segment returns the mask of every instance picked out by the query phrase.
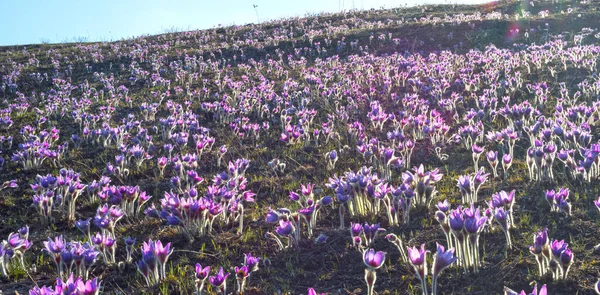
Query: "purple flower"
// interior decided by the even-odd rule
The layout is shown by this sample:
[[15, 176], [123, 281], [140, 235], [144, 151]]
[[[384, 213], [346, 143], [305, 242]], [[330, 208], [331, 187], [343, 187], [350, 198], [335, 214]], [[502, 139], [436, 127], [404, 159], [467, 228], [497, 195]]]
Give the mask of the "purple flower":
[[156, 256], [159, 260], [161, 264], [165, 264], [169, 256], [173, 253], [173, 249], [170, 248], [171, 244], [170, 242], [163, 246], [162, 242], [158, 239], [155, 243], [155, 247], [154, 249]]
[[407, 247], [408, 252], [408, 256], [410, 263], [416, 266], [420, 266], [424, 264], [426, 258], [426, 254], [430, 252], [429, 250], [425, 250], [425, 244], [422, 244], [420, 248], [421, 249], [414, 247]]
[[210, 273], [210, 266], [207, 266], [203, 268], [202, 267], [200, 263], [196, 263], [195, 268], [195, 276], [198, 280], [203, 281], [207, 278]]
[[[471, 234], [475, 234], [481, 232], [487, 221], [487, 217], [483, 217], [482, 218], [479, 207], [473, 212], [473, 216], [468, 216], [470, 217], [465, 218], [464, 228], [467, 233]], [[474, 210], [470, 210], [468, 211], [472, 211]], [[467, 210], [464, 211], [467, 212]]]
[[29, 233], [29, 228], [27, 225], [25, 226], [21, 228], [20, 228], [18, 232], [20, 236], [24, 239], [28, 239]]
[[458, 183], [457, 185], [460, 190], [463, 194], [470, 194], [471, 192], [471, 177], [467, 175], [460, 175], [458, 179]]
[[216, 276], [210, 276], [209, 278], [209, 282], [214, 286], [220, 288], [226, 284], [226, 280], [230, 273], [224, 274], [222, 266]]
[[363, 231], [368, 240], [373, 240], [378, 232], [385, 231], [385, 229], [381, 228], [380, 229], [380, 224], [374, 224], [370, 225], [367, 223], [366, 222], [363, 226]]
[[337, 157], [337, 152], [338, 151], [335, 150], [331, 151], [328, 155], [330, 160], [335, 160]]
[[276, 233], [277, 233], [282, 236], [287, 236], [293, 233], [294, 229], [294, 227], [291, 221], [287, 221], [281, 220], [279, 221], [279, 225], [276, 229]]
[[236, 276], [239, 279], [244, 279], [249, 276], [249, 271], [248, 267], [244, 265], [245, 266], [239, 267], [235, 266], [237, 267], [234, 268]]
[[294, 201], [296, 201], [296, 202], [300, 200], [300, 195], [298, 193], [294, 192], [290, 192], [289, 194], [289, 198]]
[[463, 215], [460, 207], [455, 210], [451, 211], [448, 217], [449, 219], [449, 224], [452, 230], [456, 232], [459, 232], [463, 230], [465, 219]]
[[146, 263], [142, 260], [140, 260], [136, 262], [136, 264], [138, 272], [147, 279], [149, 277], [150, 273], [150, 269]]
[[89, 233], [90, 229], [90, 224], [91, 218], [88, 218], [84, 220], [77, 220], [75, 223], [75, 227], [83, 233], [87, 235]]
[[534, 244], [529, 249], [532, 254], [537, 255], [541, 255], [544, 250], [544, 246], [545, 248], [547, 246], [549, 241], [548, 238], [547, 228], [542, 229], [544, 230], [539, 230], [534, 236]]
[[475, 184], [476, 189], [478, 189], [481, 184], [485, 183], [486, 180], [487, 182], [487, 178], [490, 174], [489, 173], [485, 173], [483, 168], [481, 168], [481, 169], [477, 171], [473, 178], [474, 186]]
[[17, 180], [15, 179], [11, 180], [8, 183], [8, 187], [13, 188], [14, 188], [18, 187]]
[[448, 267], [456, 261], [457, 257], [454, 255], [455, 249], [451, 248], [446, 251], [443, 246], [436, 242], [437, 246], [437, 250], [434, 255], [433, 270], [433, 276], [438, 276], [444, 269]]
[[561, 255], [562, 252], [567, 249], [568, 245], [568, 244], [564, 242], [564, 240], [559, 241], [557, 240], [553, 240], [550, 246], [551, 251], [553, 256], [557, 259], [560, 259]]
[[46, 286], [44, 286], [40, 288], [36, 286], [33, 289], [29, 290], [29, 295], [55, 295], [57, 294], [53, 289]]
[[566, 248], [561, 254], [560, 256], [560, 260], [561, 264], [566, 265], [568, 265], [572, 263], [574, 255], [573, 254], [571, 249]]
[[494, 216], [500, 225], [505, 229], [509, 228], [508, 227], [508, 215], [506, 211], [502, 208], [497, 208], [496, 207]]
[[326, 206], [331, 204], [333, 202], [333, 198], [330, 196], [324, 196], [321, 200], [320, 202], [322, 206]]
[[16, 249], [18, 249], [22, 247], [28, 247], [29, 243], [30, 242], [25, 239], [24, 239], [17, 233], [11, 233], [8, 238], [8, 244], [11, 248]]
[[46, 251], [47, 251], [51, 254], [59, 254], [65, 247], [63, 236], [61, 235], [62, 236], [55, 237], [54, 240], [48, 238], [48, 241], [43, 242]]
[[547, 286], [545, 285], [542, 286], [538, 293], [537, 284], [535, 284], [533, 289], [531, 293], [528, 293], [524, 291], [524, 290], [519, 293], [510, 289], [505, 287], [505, 294], [510, 295], [528, 295], [526, 294], [533, 295], [547, 295]]
[[437, 207], [441, 212], [445, 213], [449, 210], [450, 206], [450, 205], [447, 199], [446, 199], [442, 202], [438, 202]]
[[301, 191], [304, 196], [308, 196], [311, 195], [314, 189], [314, 184], [310, 183], [306, 185], [302, 184], [301, 187]]
[[363, 231], [363, 226], [359, 223], [352, 223], [350, 229], [351, 229], [351, 233], [352, 237], [355, 237], [360, 235]]
[[92, 295], [99, 294], [101, 282], [99, 282], [97, 278], [92, 279], [85, 282], [80, 278], [78, 278], [76, 282], [76, 286], [77, 294], [84, 295]]
[[258, 270], [258, 269], [260, 258], [252, 256], [251, 252], [247, 254], [244, 254], [244, 263], [248, 268], [251, 272], [254, 272]]
[[479, 155], [484, 152], [485, 148], [483, 147], [481, 147], [475, 144], [473, 144], [472, 147], [472, 152], [475, 154]]
[[154, 246], [155, 248], [155, 243], [151, 240], [147, 241], [149, 242], [143, 242], [142, 249], [141, 247], [142, 255], [142, 260], [145, 265], [150, 269], [153, 270], [156, 268], [157, 260], [155, 253]]
[[124, 238], [124, 243], [125, 241], [126, 246], [133, 247], [134, 243], [135, 245], [136, 239], [134, 238], [130, 238], [132, 237], [128, 236]]
[[279, 219], [279, 214], [275, 211], [274, 211], [269, 208], [269, 212], [266, 215], [266, 222], [269, 223], [274, 223], [278, 221]]
[[373, 269], [377, 269], [381, 267], [385, 261], [385, 257], [386, 253], [382, 251], [375, 252], [374, 249], [370, 249], [366, 251], [365, 251], [363, 255], [363, 261], [368, 268]]

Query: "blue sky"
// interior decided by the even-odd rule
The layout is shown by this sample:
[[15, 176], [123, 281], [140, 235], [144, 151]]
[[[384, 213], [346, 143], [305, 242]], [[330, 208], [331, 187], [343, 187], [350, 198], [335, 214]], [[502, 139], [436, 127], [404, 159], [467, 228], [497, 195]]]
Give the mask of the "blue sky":
[[464, 3], [471, 4], [489, 2], [484, 0], [305, 0], [298, 1], [284, 0], [74, 0], [7, 0], [2, 3], [3, 14], [0, 18], [0, 45], [34, 44], [44, 42], [52, 43], [73, 41], [81, 37], [91, 41], [108, 41], [148, 34], [159, 34], [171, 29], [186, 30], [212, 28], [219, 24], [225, 25], [254, 23], [258, 20], [252, 4], [256, 4], [260, 21], [292, 16], [303, 16], [307, 13], [334, 12], [355, 7], [359, 9], [378, 8], [382, 6], [388, 8], [421, 3]]

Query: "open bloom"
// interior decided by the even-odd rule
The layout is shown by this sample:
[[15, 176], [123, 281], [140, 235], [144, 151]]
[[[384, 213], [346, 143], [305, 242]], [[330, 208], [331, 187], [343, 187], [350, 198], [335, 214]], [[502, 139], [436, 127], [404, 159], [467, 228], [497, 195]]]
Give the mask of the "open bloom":
[[197, 280], [203, 281], [207, 278], [210, 272], [210, 266], [207, 266], [203, 268], [202, 267], [200, 263], [196, 263], [195, 268], [195, 276]]
[[425, 262], [426, 254], [431, 251], [425, 250], [425, 244], [422, 244], [419, 250], [417, 247], [409, 247], [407, 248], [408, 252], [408, 256], [410, 261], [412, 265], [418, 266], [423, 265]]
[[228, 274], [230, 273], [224, 274], [223, 268], [221, 267], [217, 275], [209, 277], [209, 281], [213, 286], [218, 287], [225, 285], [227, 277], [231, 274]]
[[381, 267], [385, 261], [385, 257], [386, 253], [382, 251], [375, 252], [374, 249], [370, 249], [366, 251], [365, 251], [363, 255], [363, 260], [365, 264], [368, 268], [375, 269], [377, 269]]
[[244, 279], [249, 276], [249, 271], [247, 266], [237, 267], [236, 265], [235, 269], [235, 273], [238, 279]]
[[538, 291], [537, 284], [535, 284], [533, 289], [531, 293], [526, 293], [524, 290], [519, 293], [513, 290], [506, 287], [504, 288], [505, 292], [506, 295], [547, 295], [547, 287], [548, 286], [544, 285], [539, 289], [539, 293]]

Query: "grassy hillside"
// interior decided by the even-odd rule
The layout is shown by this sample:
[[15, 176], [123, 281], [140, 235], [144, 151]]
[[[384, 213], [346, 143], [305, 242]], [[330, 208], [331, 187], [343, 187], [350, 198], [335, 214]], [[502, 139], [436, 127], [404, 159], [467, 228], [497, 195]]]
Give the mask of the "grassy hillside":
[[[306, 294], [308, 287], [329, 294], [366, 294], [362, 254], [352, 240], [350, 222], [377, 223], [411, 247], [423, 244], [435, 254], [436, 242], [448, 247], [447, 239], [436, 217], [438, 201], [448, 200], [453, 211], [460, 205], [468, 208], [457, 182], [462, 175], [475, 175], [473, 144], [485, 149], [477, 164], [490, 174], [493, 170], [485, 154], [499, 152], [498, 177], [489, 176], [476, 193], [483, 217], [495, 193], [515, 190], [510, 248], [492, 207], [479, 235], [480, 262], [476, 267], [450, 266], [438, 279], [438, 294], [504, 294], [504, 287], [530, 291], [532, 281], [547, 285], [548, 294], [593, 294], [600, 268], [597, 250], [600, 214], [593, 201], [598, 198], [600, 90], [598, 73], [600, 6], [595, 1], [504, 1], [475, 6], [439, 5], [326, 14], [236, 26], [142, 37], [107, 43], [38, 44], [0, 47], [0, 118], [1, 183], [7, 181], [0, 194], [0, 240], [8, 239], [3, 248], [23, 251], [8, 245], [9, 235], [28, 224], [30, 242], [21, 265], [17, 255], [7, 260], [7, 276], [0, 275], [0, 291], [25, 294], [35, 286], [55, 286], [58, 273], [54, 258], [42, 242], [62, 235], [65, 241], [93, 242], [96, 231], [116, 241], [115, 254], [99, 254], [88, 276], [102, 281], [102, 294], [194, 294], [194, 264], [211, 265], [211, 276], [221, 267], [230, 272], [227, 293], [235, 291], [234, 267], [243, 265], [245, 252], [261, 258], [259, 270], [250, 275], [245, 294]], [[410, 264], [401, 260], [400, 251], [381, 234], [364, 247], [387, 252], [385, 264], [377, 270], [376, 294], [420, 294], [423, 290]], [[537, 232], [547, 227], [550, 240], [565, 240], [575, 256], [565, 279], [553, 279], [549, 272], [541, 276], [535, 256], [529, 252]], [[148, 285], [135, 266], [142, 257], [140, 246], [149, 239], [170, 243], [174, 250], [167, 262], [164, 278]], [[277, 223], [266, 222], [269, 211], [289, 207], [289, 216], [280, 210], [278, 220], [293, 220], [297, 240], [276, 234]], [[185, 223], [189, 215], [176, 215], [186, 202], [199, 202], [212, 226]], [[125, 214], [112, 229], [102, 229], [102, 206], [122, 208]], [[546, 201], [547, 191], [568, 188], [568, 200], [554, 205]], [[439, 170], [442, 179], [420, 179], [416, 167], [422, 165], [425, 171]], [[91, 237], [78, 230], [74, 221], [91, 218]], [[138, 208], [127, 201], [142, 192], [153, 197]], [[55, 200], [46, 218], [35, 198]], [[127, 261], [124, 237], [136, 238], [131, 261]], [[424, 204], [418, 204], [419, 190], [435, 190]], [[47, 174], [65, 180], [67, 184], [45, 185]], [[388, 205], [400, 214], [400, 222], [394, 223]], [[505, 173], [502, 162], [505, 155], [513, 157]], [[74, 197], [71, 217], [65, 196]], [[205, 293], [218, 293], [206, 280]], [[293, 202], [295, 191], [308, 201]], [[311, 236], [307, 223], [316, 217]], [[312, 192], [302, 193], [309, 183], [315, 186]], [[339, 183], [352, 183], [344, 193]], [[283, 250], [271, 236], [282, 238]], [[324, 196], [331, 196], [333, 203], [327, 206]], [[359, 205], [370, 208], [360, 215]], [[101, 245], [89, 246], [102, 253]], [[369, 202], [355, 205], [361, 197]], [[319, 209], [319, 215], [304, 214]], [[7, 187], [12, 179], [18, 187]]]

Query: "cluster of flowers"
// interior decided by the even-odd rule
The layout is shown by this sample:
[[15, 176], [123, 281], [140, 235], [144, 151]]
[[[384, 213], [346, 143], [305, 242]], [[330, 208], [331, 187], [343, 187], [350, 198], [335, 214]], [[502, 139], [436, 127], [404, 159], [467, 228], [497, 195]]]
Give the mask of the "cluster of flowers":
[[[194, 170], [188, 170], [186, 180], [187, 186], [181, 185], [175, 187], [183, 193], [180, 195], [173, 192], [166, 192], [161, 202], [161, 209], [159, 210], [152, 205], [143, 212], [149, 217], [165, 220], [167, 225], [176, 226], [191, 242], [196, 237], [212, 233], [214, 221], [226, 225], [238, 223], [238, 230], [241, 234], [243, 230], [244, 202], [254, 202], [254, 192], [246, 190], [247, 180], [244, 175], [249, 165], [249, 161], [245, 159], [239, 159], [234, 162], [230, 162], [226, 171], [215, 175], [212, 185], [208, 186], [204, 196], [198, 195], [197, 186], [202, 180]], [[177, 178], [177, 185], [185, 182]]]
[[75, 273], [78, 276], [87, 279], [92, 266], [96, 263], [98, 257], [104, 254], [88, 243], [76, 242], [77, 241], [65, 242], [62, 235], [53, 239], [49, 238], [44, 243], [44, 249], [48, 254], [52, 256], [56, 266], [57, 274], [59, 278], [66, 278], [67, 275]]
[[29, 295], [96, 295], [101, 294], [102, 286], [102, 282], [96, 278], [89, 280], [82, 279], [81, 277], [76, 277], [71, 273], [68, 278], [64, 282], [61, 278], [57, 278], [56, 284], [54, 288], [45, 286], [41, 287], [35, 287], [29, 291]]
[[56, 144], [59, 138], [60, 131], [53, 127], [50, 131], [44, 130], [38, 130], [34, 126], [27, 125], [23, 127], [22, 126], [20, 134], [24, 137], [24, 142], [18, 145], [18, 150], [12, 156], [11, 160], [20, 164], [26, 170], [38, 169], [49, 158], [54, 166], [57, 166], [68, 150], [68, 141], [61, 145]]
[[166, 278], [166, 264], [173, 251], [171, 247], [171, 243], [167, 243], [164, 247], [160, 240], [154, 241], [150, 239], [141, 246], [141, 250], [142, 258], [136, 262], [138, 272], [143, 276], [147, 285], [151, 286]]
[[[227, 280], [230, 274], [230, 273], [225, 274], [223, 268], [221, 267], [216, 275], [210, 277], [210, 266], [203, 267], [199, 262], [195, 266], [195, 273], [196, 293], [200, 295], [202, 294], [207, 277], [212, 286], [217, 287], [221, 294], [226, 294]], [[237, 283], [237, 294], [243, 294], [247, 282], [251, 274], [259, 270], [259, 266], [260, 258], [252, 256], [250, 253], [244, 255], [244, 262], [242, 266], [233, 268]]]
[[557, 240], [550, 241], [547, 228], [538, 231], [534, 236], [534, 245], [529, 247], [530, 252], [535, 256], [538, 264], [539, 274], [541, 276], [545, 275], [550, 270], [553, 279], [557, 280], [559, 279], [566, 280], [570, 268], [573, 262], [574, 256], [573, 252], [568, 248], [568, 244], [564, 242], [564, 240], [559, 241]]
[[80, 175], [72, 170], [62, 168], [57, 176], [49, 174], [45, 176], [37, 175], [34, 184], [31, 184], [31, 187], [34, 192], [33, 202], [42, 220], [42, 224], [50, 225], [55, 219], [52, 215], [53, 208], [55, 208], [67, 215], [67, 219], [70, 223], [75, 222], [76, 202], [80, 195], [84, 192], [86, 185], [81, 182]]
[[31, 243], [28, 238], [29, 238], [29, 226], [21, 227], [17, 232], [9, 233], [8, 240], [3, 240], [0, 244], [0, 275], [3, 277], [8, 277], [8, 272], [9, 264], [17, 264], [10, 261], [16, 261], [12, 258], [14, 258], [18, 261], [20, 266], [25, 270], [24, 256], [25, 252], [31, 247]]
[[569, 188], [563, 187], [558, 190], [559, 191], [551, 190], [546, 191], [545, 196], [546, 201], [549, 203], [552, 212], [562, 212], [569, 216], [571, 215], [571, 211], [572, 207], [568, 199], [569, 195]]
[[[312, 184], [302, 185], [302, 190], [301, 195], [290, 191], [290, 198], [298, 203], [303, 207], [294, 212], [287, 208], [280, 208], [276, 210], [269, 209], [264, 220], [268, 223], [279, 223], [275, 230], [275, 234], [271, 232], [266, 232], [265, 237], [272, 239], [276, 242], [280, 250], [294, 246], [298, 246], [298, 242], [301, 237], [301, 221], [303, 220], [306, 225], [308, 238], [312, 238], [314, 229], [316, 225], [317, 214], [319, 210], [325, 206], [329, 205], [334, 201], [330, 196], [325, 196], [320, 199], [315, 201], [313, 191], [314, 186]], [[316, 242], [320, 239], [326, 239], [326, 236], [318, 235]], [[281, 238], [287, 239], [285, 246]]]
[[113, 206], [118, 206], [121, 210], [128, 218], [133, 219], [137, 217], [142, 211], [143, 206], [153, 197], [142, 190], [137, 186], [109, 186], [110, 178], [107, 183], [98, 190], [96, 195], [104, 205], [109, 204]]
[[476, 274], [481, 263], [480, 246], [479, 238], [487, 223], [488, 217], [482, 215], [479, 207], [475, 208], [473, 204], [468, 208], [464, 208], [460, 206], [456, 209], [450, 211], [449, 203], [446, 201], [437, 204], [438, 210], [436, 213], [436, 217], [446, 236], [448, 246], [457, 248], [458, 264], [462, 266], [466, 273], [471, 267]]

